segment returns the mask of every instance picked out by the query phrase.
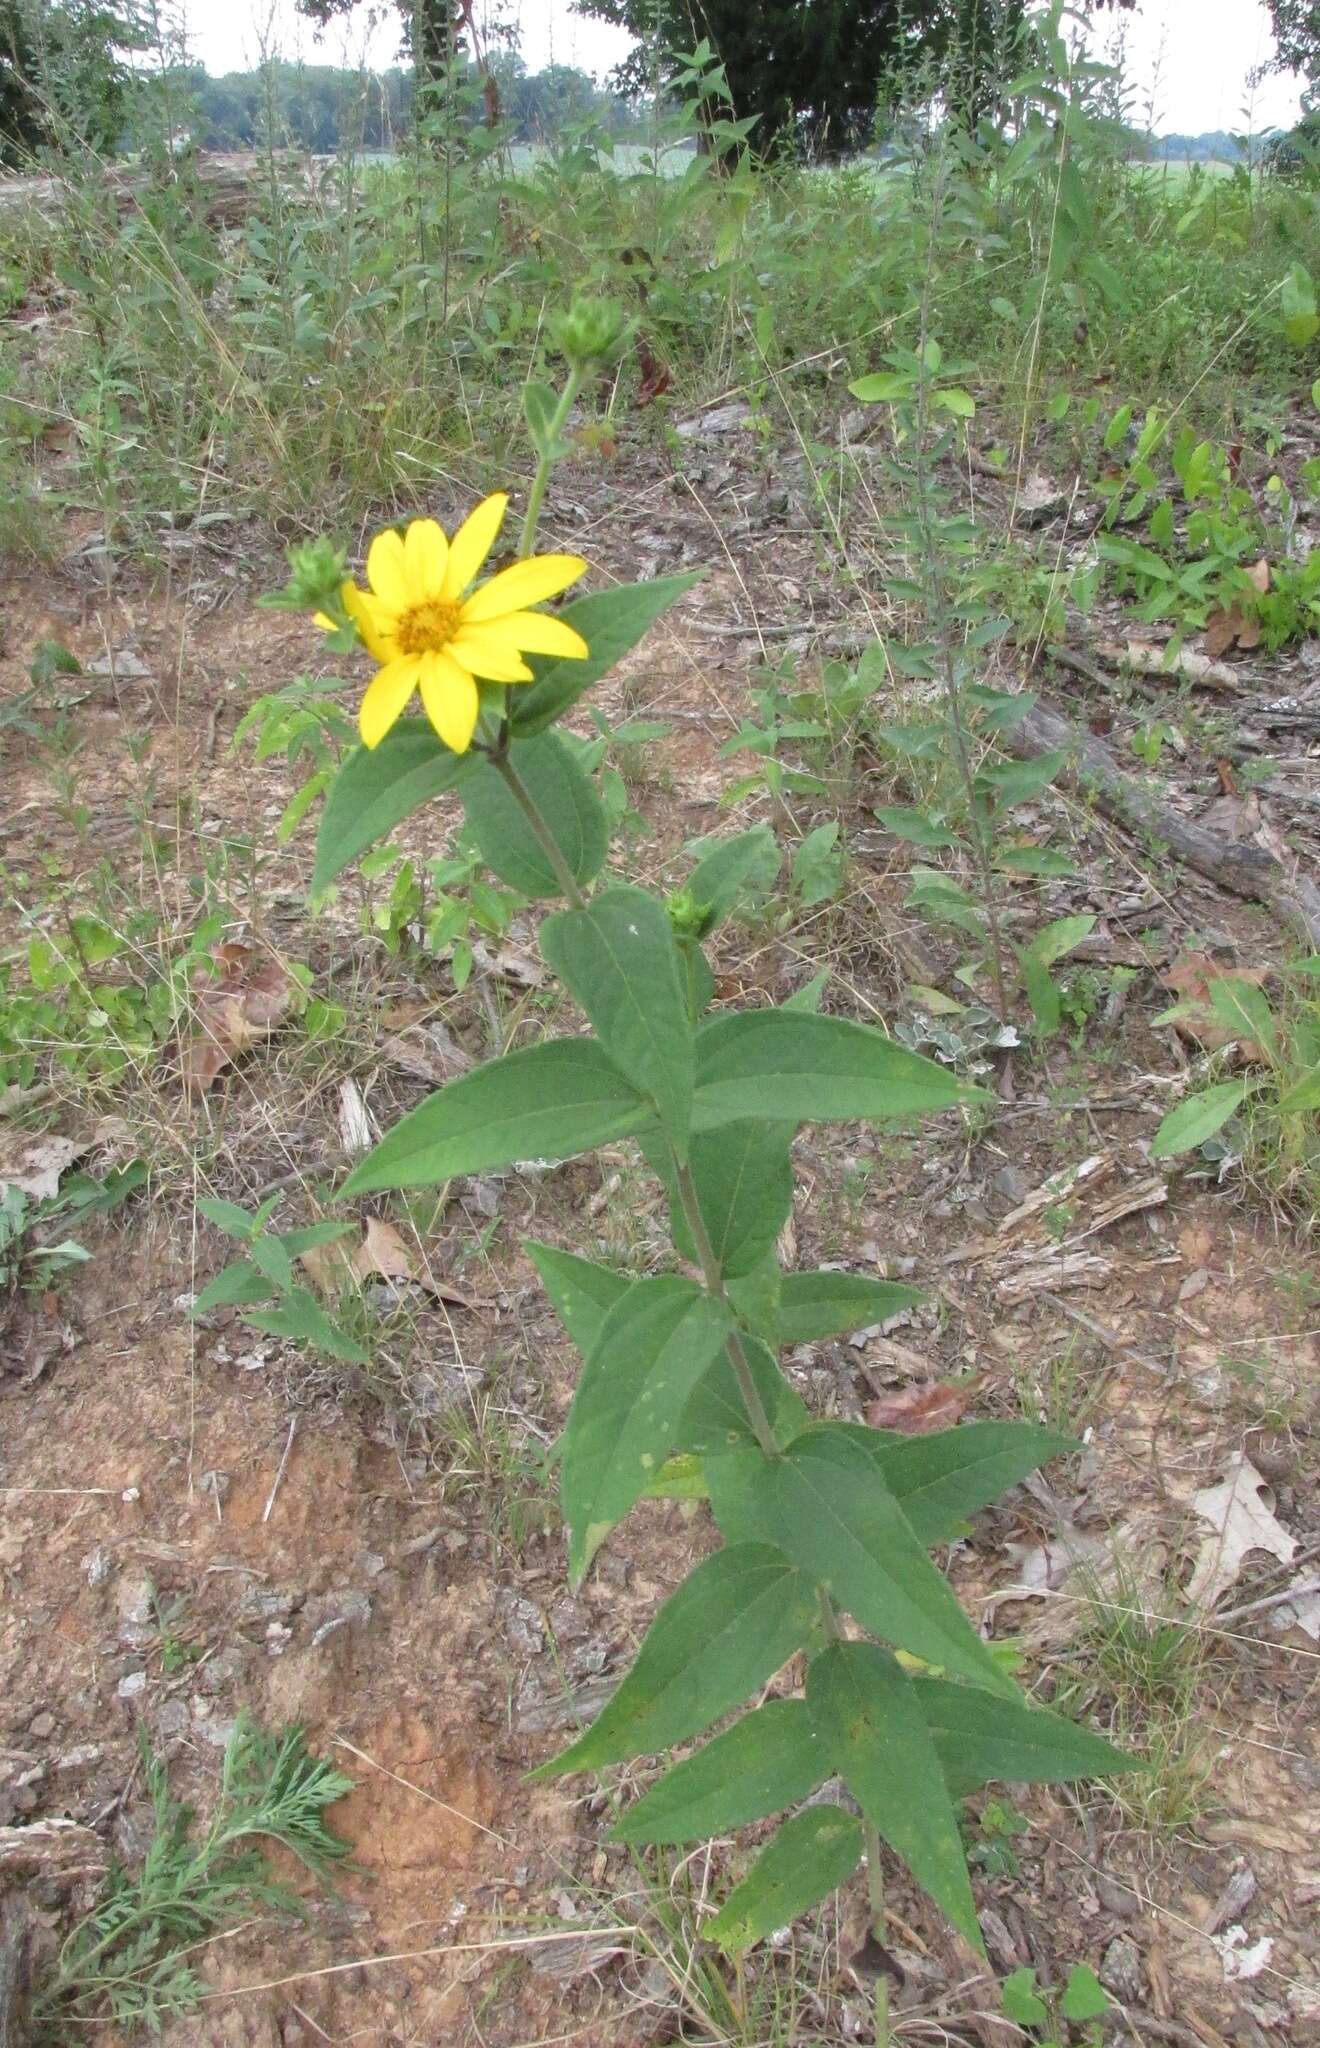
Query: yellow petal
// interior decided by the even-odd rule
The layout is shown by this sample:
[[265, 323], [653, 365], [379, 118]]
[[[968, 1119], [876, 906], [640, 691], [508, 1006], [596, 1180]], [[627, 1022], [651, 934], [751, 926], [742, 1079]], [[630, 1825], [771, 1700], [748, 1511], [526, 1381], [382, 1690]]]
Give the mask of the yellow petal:
[[501, 634], [521, 652], [568, 658], [585, 658], [589, 653], [588, 644], [578, 632], [564, 620], [542, 612], [515, 612], [497, 621]]
[[403, 540], [394, 529], [387, 529], [375, 537], [368, 551], [367, 573], [372, 592], [396, 615], [408, 607], [410, 600], [406, 573]]
[[395, 660], [379, 670], [368, 686], [360, 706], [359, 725], [364, 744], [369, 748], [376, 747], [404, 711], [420, 679], [421, 659], [414, 656]]
[[351, 582], [345, 582], [341, 587], [341, 598], [350, 617], [356, 625], [359, 636], [367, 650], [384, 665], [397, 657], [397, 649], [385, 623], [388, 614], [368, 594], [361, 591]]
[[404, 566], [412, 603], [419, 603], [439, 597], [443, 589], [448, 551], [448, 543], [440, 526], [434, 520], [423, 519], [410, 522], [404, 538]]
[[494, 493], [478, 504], [454, 535], [450, 544], [443, 596], [450, 600], [456, 599], [479, 572], [496, 540], [508, 505], [508, 493]]
[[532, 672], [522, 660], [518, 649], [503, 630], [503, 620], [492, 625], [473, 628], [462, 626], [446, 649], [466, 671], [485, 680], [503, 683], [532, 681]]
[[494, 576], [468, 599], [461, 610], [464, 622], [481, 623], [540, 602], [559, 593], [583, 573], [587, 565], [584, 559], [574, 555], [548, 554], [518, 562]]
[[442, 740], [456, 753], [467, 752], [478, 718], [479, 698], [476, 682], [445, 652], [423, 655], [420, 687], [423, 704], [430, 721]]
[[339, 630], [338, 622], [325, 613], [319, 611], [313, 615], [313, 624], [327, 633], [333, 633]]

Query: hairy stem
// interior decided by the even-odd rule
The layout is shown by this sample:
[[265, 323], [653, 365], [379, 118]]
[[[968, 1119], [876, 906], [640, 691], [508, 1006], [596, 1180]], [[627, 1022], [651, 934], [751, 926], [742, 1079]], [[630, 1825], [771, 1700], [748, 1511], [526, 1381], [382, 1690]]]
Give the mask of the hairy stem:
[[580, 910], [586, 908], [586, 901], [575, 878], [542, 815], [506, 752], [492, 752], [489, 757], [492, 765], [502, 777], [522, 812], [552, 868], [564, 894], [573, 908]]
[[545, 493], [551, 473], [558, 459], [557, 448], [559, 437], [582, 385], [584, 371], [574, 366], [570, 371], [548, 429], [545, 448], [541, 451], [529, 495], [519, 542], [519, 558], [530, 556], [534, 546]]

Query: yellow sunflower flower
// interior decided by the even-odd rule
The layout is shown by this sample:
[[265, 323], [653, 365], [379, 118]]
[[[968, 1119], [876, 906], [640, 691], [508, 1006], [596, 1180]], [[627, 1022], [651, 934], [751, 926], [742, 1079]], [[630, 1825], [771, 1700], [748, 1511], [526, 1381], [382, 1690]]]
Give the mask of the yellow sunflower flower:
[[376, 535], [367, 554], [367, 591], [345, 582], [341, 597], [365, 648], [381, 665], [364, 693], [359, 720], [363, 743], [373, 749], [403, 713], [416, 690], [439, 737], [456, 753], [469, 749], [478, 718], [478, 679], [507, 685], [534, 679], [522, 656], [531, 653], [566, 658], [585, 658], [588, 644], [566, 621], [530, 608], [563, 591], [587, 566], [581, 557], [565, 554], [537, 555], [515, 563], [465, 595], [494, 546], [508, 503], [507, 493], [495, 493], [478, 505], [449, 541], [434, 519], [413, 520], [402, 537], [392, 529]]

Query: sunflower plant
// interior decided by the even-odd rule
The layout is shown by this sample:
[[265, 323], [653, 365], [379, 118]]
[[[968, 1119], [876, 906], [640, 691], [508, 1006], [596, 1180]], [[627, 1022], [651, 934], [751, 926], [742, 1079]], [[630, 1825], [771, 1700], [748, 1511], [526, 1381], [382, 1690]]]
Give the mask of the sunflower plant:
[[[1062, 1781], [1130, 1767], [1100, 1735], [1029, 1703], [967, 1617], [931, 1553], [956, 1539], [969, 1515], [1071, 1443], [1044, 1427], [985, 1421], [914, 1439], [811, 1415], [778, 1362], [783, 1348], [872, 1325], [920, 1298], [908, 1286], [837, 1271], [784, 1271], [777, 1246], [793, 1204], [793, 1142], [800, 1124], [960, 1116], [980, 1095], [879, 1029], [813, 1009], [808, 1000], [743, 1011], [717, 1008], [705, 945], [745, 883], [777, 857], [765, 825], [706, 845], [687, 880], [666, 900], [607, 870], [609, 830], [600, 795], [559, 724], [695, 579], [680, 575], [576, 596], [555, 612], [541, 609], [587, 571], [578, 555], [534, 553], [536, 517], [524, 518], [518, 559], [484, 577], [509, 501], [487, 496], [449, 538], [426, 517], [376, 536], [360, 588], [331, 549], [294, 565], [300, 596], [338, 647], [354, 646], [377, 665], [360, 703], [362, 745], [339, 766], [320, 824], [313, 886], [321, 890], [418, 807], [451, 792], [481, 859], [498, 880], [544, 908], [539, 948], [587, 1026], [520, 1046], [448, 1083], [398, 1122], [343, 1183], [344, 1196], [428, 1187], [527, 1160], [564, 1161], [605, 1145], [635, 1144], [667, 1196], [675, 1256], [641, 1279], [543, 1242], [525, 1247], [584, 1365], [556, 1454], [571, 1581], [578, 1586], [614, 1529], [643, 1498], [675, 1496], [708, 1500], [710, 1550], [659, 1610], [630, 1670], [596, 1720], [534, 1775], [552, 1777], [660, 1754], [669, 1766], [619, 1817], [613, 1833], [630, 1844], [684, 1844], [784, 1816], [703, 1932], [730, 1952], [743, 1949], [816, 1904], [866, 1860], [873, 1925], [882, 1936], [884, 1844], [979, 1953], [984, 1953], [959, 1825], [959, 1802], [989, 1780]], [[583, 362], [565, 350], [570, 375], [558, 399], [537, 386], [535, 515]]]

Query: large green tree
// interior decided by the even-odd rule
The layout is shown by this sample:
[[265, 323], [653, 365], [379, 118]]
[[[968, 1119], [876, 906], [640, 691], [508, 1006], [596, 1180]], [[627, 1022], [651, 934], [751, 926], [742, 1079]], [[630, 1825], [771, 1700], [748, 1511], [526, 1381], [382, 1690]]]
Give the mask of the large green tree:
[[[993, 95], [994, 80], [1018, 68], [1027, 46], [1031, 10], [1027, 0], [576, 0], [580, 12], [627, 29], [644, 40], [644, 49], [622, 69], [625, 81], [635, 88], [644, 84], [656, 49], [691, 49], [704, 37], [723, 65], [736, 117], [756, 119], [752, 140], [762, 151], [787, 141], [806, 153], [832, 158], [852, 150], [869, 140], [878, 106], [890, 82], [923, 71], [949, 98], [974, 115]], [[1130, 6], [1135, 0], [1094, 0], [1094, 4]]]
[[124, 131], [132, 76], [124, 58], [146, 46], [145, 26], [137, 0], [0, 0], [0, 162], [22, 165], [39, 149], [91, 149], [102, 155], [113, 154]]
[[1306, 81], [1306, 100], [1310, 106], [1320, 94], [1320, 0], [1268, 0], [1275, 36], [1277, 52], [1274, 69], [1299, 71]]

